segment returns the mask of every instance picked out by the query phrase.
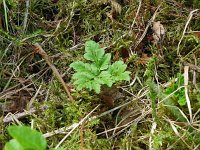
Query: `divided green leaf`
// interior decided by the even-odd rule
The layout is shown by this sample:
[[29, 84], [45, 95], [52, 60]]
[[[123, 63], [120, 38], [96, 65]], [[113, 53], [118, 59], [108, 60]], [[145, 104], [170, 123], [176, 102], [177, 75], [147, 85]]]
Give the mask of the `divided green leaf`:
[[125, 71], [127, 66], [122, 61], [118, 61], [111, 65], [111, 54], [109, 53], [105, 54], [105, 53], [104, 49], [99, 46], [99, 44], [93, 41], [87, 41], [85, 45], [85, 52], [84, 58], [89, 61], [92, 61], [91, 64], [82, 62], [80, 61], [74, 62], [69, 66], [72, 67], [76, 72], [72, 78], [74, 80], [74, 84], [76, 85], [78, 90], [81, 90], [85, 88], [89, 89], [90, 91], [93, 90], [97, 93], [100, 93], [101, 87], [101, 85], [106, 85], [110, 87], [117, 81], [126, 80], [126, 81], [130, 80], [129, 73], [131, 72]]
[[110, 63], [111, 55], [110, 53], [106, 54], [105, 54], [99, 62], [99, 66], [100, 70], [104, 70], [107, 69]]
[[103, 48], [101, 48], [99, 44], [94, 41], [87, 41], [85, 44], [85, 50], [86, 54], [85, 52], [84, 57], [87, 61], [88, 60], [95, 62], [98, 62], [103, 56], [105, 52]]
[[129, 77], [130, 72], [129, 71], [125, 71], [127, 66], [127, 65], [122, 62], [122, 61], [118, 61], [114, 63], [109, 67], [109, 71], [111, 75], [113, 80], [115, 81], [119, 81], [124, 80], [129, 81], [130, 79], [130, 75]]
[[90, 91], [93, 90], [97, 93], [100, 93], [101, 84], [97, 81], [96, 80], [92, 80], [88, 82], [87, 81], [86, 86]]
[[96, 74], [98, 73], [98, 69], [95, 65], [81, 62], [82, 61], [78, 61], [73, 63], [69, 66], [71, 67], [77, 72], [86, 72]]
[[104, 84], [108, 86], [109, 87], [111, 87], [113, 83], [113, 81], [111, 77], [111, 74], [107, 71], [102, 71], [100, 75], [98, 77], [99, 82], [102, 84]]

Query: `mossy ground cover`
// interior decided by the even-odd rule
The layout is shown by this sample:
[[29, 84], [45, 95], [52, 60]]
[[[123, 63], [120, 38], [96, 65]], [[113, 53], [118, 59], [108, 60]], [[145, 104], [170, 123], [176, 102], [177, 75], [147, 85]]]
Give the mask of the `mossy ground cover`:
[[[200, 124], [199, 120], [200, 100], [200, 78], [199, 74], [200, 52], [200, 9], [200, 2], [196, 0], [189, 1], [177, 0], [152, 1], [148, 0], [141, 1], [129, 0], [30, 0], [23, 1], [10, 0], [0, 2], [0, 38], [1, 42], [0, 53], [0, 150], [11, 138], [8, 134], [7, 127], [13, 124], [31, 126], [45, 135], [47, 142], [48, 148], [62, 147], [66, 149], [157, 149], [199, 149], [200, 137]], [[111, 54], [111, 63], [122, 60], [127, 66], [126, 70], [130, 72], [130, 81], [117, 82], [110, 88], [102, 86], [99, 94], [85, 89], [78, 91], [73, 83], [72, 77], [75, 72], [69, 65], [77, 61], [84, 61], [85, 43], [91, 40], [97, 42], [106, 52]], [[159, 27], [164, 27], [164, 34], [157, 34], [154, 23], [159, 21]], [[41, 46], [45, 53], [41, 53], [35, 43]], [[59, 81], [58, 76], [64, 81], [64, 85]], [[69, 97], [69, 92], [72, 97], [72, 102]], [[59, 74], [54, 74], [56, 69]]]

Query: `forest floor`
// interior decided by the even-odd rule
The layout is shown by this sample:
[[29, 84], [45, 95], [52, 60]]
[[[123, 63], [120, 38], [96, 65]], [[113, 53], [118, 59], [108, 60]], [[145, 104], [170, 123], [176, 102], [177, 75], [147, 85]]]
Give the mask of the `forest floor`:
[[[2, 0], [0, 7], [0, 39], [1, 43], [0, 52], [0, 150], [11, 138], [6, 129], [13, 124], [30, 126], [43, 134], [47, 141], [48, 150], [57, 147], [69, 150], [111, 150], [125, 149], [142, 150], [152, 149], [175, 150], [200, 150], [200, 39], [200, 4], [199, 0], [124, 0], [28, 0], [24, 1], [10, 0]], [[85, 56], [86, 42], [92, 40], [99, 44], [106, 52], [111, 54], [111, 63], [123, 61], [131, 79], [117, 82], [110, 87], [102, 85], [99, 94], [89, 88], [78, 89], [73, 78], [75, 71], [69, 64], [81, 61], [85, 62]]]

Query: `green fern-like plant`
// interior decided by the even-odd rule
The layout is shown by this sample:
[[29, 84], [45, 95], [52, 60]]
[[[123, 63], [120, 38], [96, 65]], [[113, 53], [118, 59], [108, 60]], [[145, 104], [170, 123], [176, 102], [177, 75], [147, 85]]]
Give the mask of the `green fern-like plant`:
[[106, 85], [110, 88], [115, 82], [125, 80], [127, 81], [131, 79], [130, 78], [129, 76], [130, 72], [126, 71], [127, 65], [122, 61], [116, 61], [115, 63], [111, 64], [111, 55], [112, 54], [108, 53], [105, 54], [105, 49], [101, 48], [99, 44], [94, 41], [87, 41], [85, 44], [85, 52], [84, 57], [89, 63], [85, 63], [81, 61], [78, 61], [74, 62], [70, 65], [76, 72], [73, 76], [72, 78], [78, 90], [85, 88], [89, 90], [93, 90], [97, 93], [100, 93], [101, 87], [101, 85]]

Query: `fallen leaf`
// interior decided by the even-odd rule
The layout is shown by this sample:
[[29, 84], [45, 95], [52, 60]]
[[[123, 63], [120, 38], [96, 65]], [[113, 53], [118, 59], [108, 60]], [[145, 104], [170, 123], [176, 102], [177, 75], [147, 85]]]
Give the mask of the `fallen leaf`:
[[146, 59], [150, 59], [147, 54], [143, 53], [142, 54], [141, 58]]
[[125, 63], [129, 58], [129, 53], [128, 49], [122, 48], [121, 51], [121, 55]]
[[153, 28], [152, 26], [153, 33], [153, 37], [155, 45], [156, 44], [163, 41], [165, 33], [165, 31], [164, 26], [159, 22], [161, 21], [156, 21], [158, 22], [153, 22]]
[[104, 3], [110, 3], [112, 8], [110, 12], [106, 12], [107, 17], [110, 19], [111, 19], [112, 22], [116, 21], [113, 19], [116, 18], [117, 15], [120, 14], [121, 14], [122, 7], [119, 3], [114, 0], [109, 0], [111, 1], [107, 1]]
[[51, 0], [51, 2], [55, 4], [56, 3], [60, 0]]
[[111, 108], [115, 107], [114, 106], [115, 101], [123, 97], [121, 93], [120, 93], [118, 88], [115, 86], [110, 87], [112, 88], [104, 87], [103, 87], [101, 92], [99, 96], [100, 96], [101, 99], [105, 104], [106, 105]]
[[119, 3], [113, 0], [111, 0], [111, 5], [113, 10], [120, 14], [121, 14], [122, 7], [121, 6]]
[[200, 39], [200, 32], [194, 32], [194, 35], [195, 37]]
[[113, 16], [113, 12], [112, 11], [110, 12], [106, 12], [107, 17], [113, 22], [114, 22]]

